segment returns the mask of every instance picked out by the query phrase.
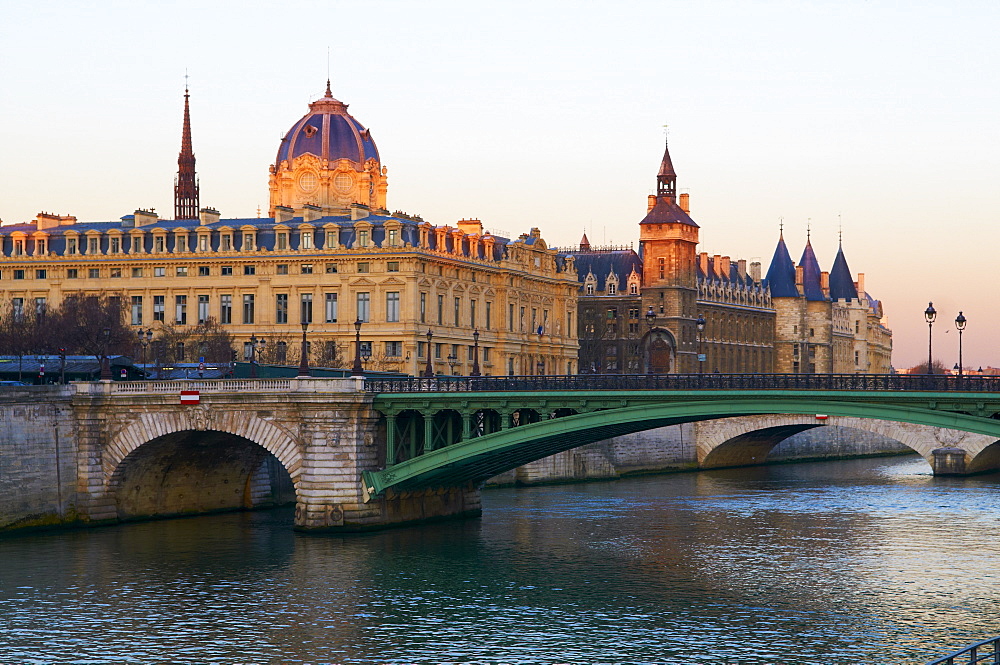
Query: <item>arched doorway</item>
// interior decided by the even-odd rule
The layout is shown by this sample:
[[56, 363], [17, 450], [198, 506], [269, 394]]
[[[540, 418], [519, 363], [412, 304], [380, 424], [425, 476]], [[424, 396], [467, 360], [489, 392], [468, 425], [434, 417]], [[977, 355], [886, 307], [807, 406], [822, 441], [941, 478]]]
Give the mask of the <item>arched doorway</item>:
[[646, 374], [668, 374], [674, 370], [676, 344], [672, 334], [667, 330], [660, 328], [655, 328], [647, 334], [644, 343], [644, 369]]

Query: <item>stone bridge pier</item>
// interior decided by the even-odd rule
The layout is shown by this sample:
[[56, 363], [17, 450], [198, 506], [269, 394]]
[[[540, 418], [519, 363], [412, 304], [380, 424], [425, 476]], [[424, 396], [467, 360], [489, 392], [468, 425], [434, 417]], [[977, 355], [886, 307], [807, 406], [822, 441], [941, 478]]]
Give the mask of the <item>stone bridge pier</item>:
[[[371, 406], [371, 396], [363, 391], [360, 379], [322, 380], [304, 378], [222, 382], [210, 381], [81, 384], [72, 399], [76, 422], [78, 509], [81, 520], [96, 523], [243, 509], [295, 501], [295, 528], [310, 531], [359, 531], [450, 517], [480, 514], [479, 490], [473, 486], [406, 492], [388, 492], [378, 497], [363, 497], [360, 472], [381, 468], [385, 452], [384, 419]], [[197, 391], [198, 403], [181, 403], [180, 390]], [[280, 492], [284, 474], [286, 491]]]

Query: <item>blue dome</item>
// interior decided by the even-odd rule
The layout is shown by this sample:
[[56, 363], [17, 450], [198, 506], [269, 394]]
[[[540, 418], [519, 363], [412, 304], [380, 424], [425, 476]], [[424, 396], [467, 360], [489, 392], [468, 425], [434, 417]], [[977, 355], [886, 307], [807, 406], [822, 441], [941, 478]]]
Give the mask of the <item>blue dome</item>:
[[294, 124], [282, 140], [275, 162], [276, 167], [286, 160], [290, 163], [294, 159], [308, 153], [332, 162], [345, 158], [350, 160], [362, 168], [369, 158], [380, 163], [379, 154], [368, 130], [347, 112], [347, 105], [332, 97], [328, 81], [325, 96], [309, 105], [310, 112]]

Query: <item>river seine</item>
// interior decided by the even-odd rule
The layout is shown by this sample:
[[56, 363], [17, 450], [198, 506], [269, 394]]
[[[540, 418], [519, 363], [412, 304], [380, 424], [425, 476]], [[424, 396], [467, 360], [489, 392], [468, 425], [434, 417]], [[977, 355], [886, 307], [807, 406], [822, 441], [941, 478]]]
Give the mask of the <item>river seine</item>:
[[284, 509], [10, 537], [0, 540], [0, 663], [461, 663], [916, 664], [1000, 633], [1000, 476], [935, 480], [924, 460], [907, 457], [791, 465], [659, 476], [600, 483], [483, 491], [483, 518], [350, 537], [304, 536], [291, 531], [292, 511]]

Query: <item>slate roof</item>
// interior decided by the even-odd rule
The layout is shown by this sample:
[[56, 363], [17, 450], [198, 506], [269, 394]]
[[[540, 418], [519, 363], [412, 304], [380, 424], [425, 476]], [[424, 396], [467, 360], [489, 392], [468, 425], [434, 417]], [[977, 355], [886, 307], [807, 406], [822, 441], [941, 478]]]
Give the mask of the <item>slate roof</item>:
[[795, 267], [790, 257], [787, 247], [781, 234], [764, 281], [765, 285], [770, 288], [771, 297], [799, 297], [795, 277]]
[[807, 240], [799, 265], [803, 267], [803, 294], [808, 301], [826, 301], [828, 299], [823, 292], [821, 278], [821, 270], [811, 244], [811, 240]]
[[328, 83], [325, 96], [310, 104], [310, 112], [295, 123], [282, 140], [276, 158], [275, 165], [308, 153], [332, 162], [342, 158], [346, 158], [360, 165], [370, 158], [380, 161], [377, 149], [369, 131], [347, 112], [347, 105], [333, 98]]
[[833, 300], [849, 300], [858, 299], [858, 293], [851, 272], [849, 268], [841, 245], [838, 250], [830, 275], [830, 298]]
[[679, 223], [695, 227], [700, 226], [674, 202], [665, 197], [658, 197], [654, 206], [639, 224]]
[[623, 291], [627, 284], [627, 278], [634, 269], [640, 276], [642, 272], [642, 262], [634, 250], [613, 250], [611, 251], [584, 251], [570, 252], [574, 259], [579, 281], [582, 289], [588, 273], [593, 273], [597, 281], [596, 291], [605, 291], [607, 278], [612, 271], [619, 277], [619, 289]]
[[725, 281], [736, 285], [749, 286], [753, 285], [753, 281], [748, 272], [744, 277], [740, 275], [737, 261], [730, 261], [728, 274], [720, 276], [716, 270], [714, 256], [708, 257], [708, 275], [702, 271], [700, 261], [696, 261], [697, 273], [698, 277], [710, 281]]

